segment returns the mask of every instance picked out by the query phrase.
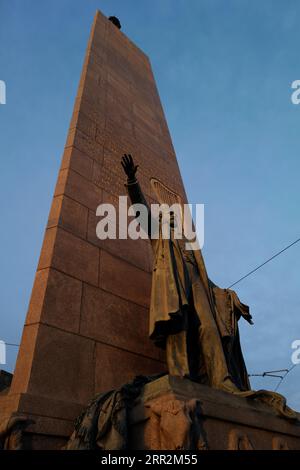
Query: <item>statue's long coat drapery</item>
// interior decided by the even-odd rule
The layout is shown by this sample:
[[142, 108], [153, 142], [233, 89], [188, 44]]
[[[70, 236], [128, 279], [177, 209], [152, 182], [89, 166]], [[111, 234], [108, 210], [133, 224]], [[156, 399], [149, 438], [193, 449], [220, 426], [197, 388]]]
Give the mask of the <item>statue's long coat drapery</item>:
[[[184, 311], [188, 308], [189, 304], [188, 294], [189, 290], [189, 279], [185, 261], [178, 241], [172, 237], [173, 232], [171, 229], [171, 239], [164, 239], [161, 235], [156, 239], [151, 239], [154, 255], [154, 263], [152, 277], [152, 283], [149, 324], [149, 336], [159, 347], [165, 347], [166, 338], [168, 334], [174, 334], [183, 328]], [[228, 289], [221, 289], [209, 280], [202, 255], [200, 250], [195, 250], [193, 254], [202, 284], [204, 288], [200, 302], [203, 309], [208, 309], [209, 313], [215, 320], [220, 334], [229, 371], [234, 377], [239, 388], [243, 390], [249, 390], [250, 386], [247, 372], [243, 358], [239, 338], [237, 321], [242, 315], [247, 321], [251, 320], [248, 307], [240, 302], [235, 292]], [[133, 204], [143, 204], [147, 207], [147, 203], [137, 180], [127, 183], [128, 193]], [[151, 222], [151, 216], [149, 216], [148, 225], [148, 232]]]

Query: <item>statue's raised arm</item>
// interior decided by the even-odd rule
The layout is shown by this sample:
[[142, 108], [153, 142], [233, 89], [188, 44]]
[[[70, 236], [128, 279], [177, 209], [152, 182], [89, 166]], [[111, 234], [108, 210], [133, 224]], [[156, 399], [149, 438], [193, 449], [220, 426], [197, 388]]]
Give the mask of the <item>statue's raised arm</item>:
[[136, 176], [137, 170], [139, 166], [135, 164], [133, 159], [130, 154], [124, 154], [121, 160], [121, 164], [127, 177], [127, 182], [126, 187], [132, 204], [141, 204], [147, 209], [148, 217], [147, 223], [144, 224], [148, 226], [143, 226], [143, 230], [147, 233], [151, 240], [151, 226], [154, 222], [152, 219], [151, 211], [148, 205], [144, 195], [142, 191]]

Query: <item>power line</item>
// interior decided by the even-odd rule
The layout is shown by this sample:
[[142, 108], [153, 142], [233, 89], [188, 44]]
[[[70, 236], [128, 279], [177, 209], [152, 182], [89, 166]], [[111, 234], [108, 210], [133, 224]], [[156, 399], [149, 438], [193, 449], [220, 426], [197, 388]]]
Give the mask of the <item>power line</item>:
[[280, 369], [278, 370], [266, 371], [262, 373], [252, 374], [248, 374], [248, 377], [267, 377], [278, 378], [280, 379], [277, 385], [274, 390], [276, 392], [288, 374], [295, 368], [297, 364], [293, 364], [289, 369]]
[[243, 280], [248, 277], [255, 272], [268, 263], [272, 260], [277, 257], [285, 251], [300, 241], [300, 238], [299, 238], [293, 242], [278, 252], [261, 264], [239, 279], [228, 287], [229, 289]]
[[290, 372], [295, 368], [297, 364], [295, 364], [289, 368], [286, 372], [283, 377], [280, 378], [279, 382], [276, 387], [274, 391], [276, 392], [282, 383], [283, 381]]
[[286, 373], [290, 370], [286, 369], [279, 369], [281, 370], [266, 371], [262, 373], [252, 374], [248, 374], [249, 377], [271, 377], [283, 379], [281, 378], [285, 377], [277, 374], [282, 372]]

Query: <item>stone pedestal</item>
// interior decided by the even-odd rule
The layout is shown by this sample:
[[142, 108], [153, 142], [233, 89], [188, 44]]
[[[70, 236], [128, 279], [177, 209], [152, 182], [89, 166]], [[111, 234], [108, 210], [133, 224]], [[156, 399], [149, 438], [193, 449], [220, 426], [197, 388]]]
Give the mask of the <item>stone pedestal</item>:
[[272, 408], [255, 400], [243, 398], [183, 379], [166, 376], [144, 386], [143, 393], [132, 410], [131, 415], [131, 449], [172, 450], [178, 449], [219, 450], [281, 450], [285, 449], [300, 450], [300, 423], [293, 422], [278, 416]]

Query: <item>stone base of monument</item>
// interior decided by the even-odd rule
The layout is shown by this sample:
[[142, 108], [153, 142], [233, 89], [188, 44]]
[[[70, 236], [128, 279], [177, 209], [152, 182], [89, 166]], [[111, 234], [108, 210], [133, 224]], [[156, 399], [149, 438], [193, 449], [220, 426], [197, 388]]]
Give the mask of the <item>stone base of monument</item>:
[[131, 448], [136, 449], [171, 450], [178, 449], [219, 450], [236, 450], [243, 449], [252, 450], [291, 449], [300, 450], [300, 421], [295, 423], [277, 415], [275, 411], [269, 406], [252, 399], [243, 398], [183, 379], [165, 376], [146, 385], [142, 394], [132, 410], [130, 418], [131, 440]]
[[74, 427], [74, 419], [80, 414], [84, 407], [70, 402], [69, 403], [29, 394], [12, 394], [0, 395], [0, 450], [5, 441], [5, 447], [9, 449], [50, 450], [59, 450], [64, 446], [72, 432]]
[[[300, 414], [298, 423], [279, 416], [271, 407], [252, 399], [243, 398], [183, 379], [166, 375], [144, 386], [143, 390], [131, 409], [129, 416], [130, 449], [161, 450], [181, 449], [186, 450], [236, 450], [240, 449], [251, 450], [262, 450], [281, 449], [300, 450]], [[27, 418], [29, 423], [21, 428], [17, 427], [12, 436], [12, 446], [21, 444], [26, 449], [59, 449], [65, 445], [74, 428], [74, 420], [81, 411], [81, 407], [46, 399], [47, 403], [41, 403], [41, 397], [37, 398], [27, 395], [0, 396], [1, 421], [5, 415], [5, 410], [18, 409], [14, 416]], [[42, 416], [40, 410], [48, 408], [48, 416]]]

